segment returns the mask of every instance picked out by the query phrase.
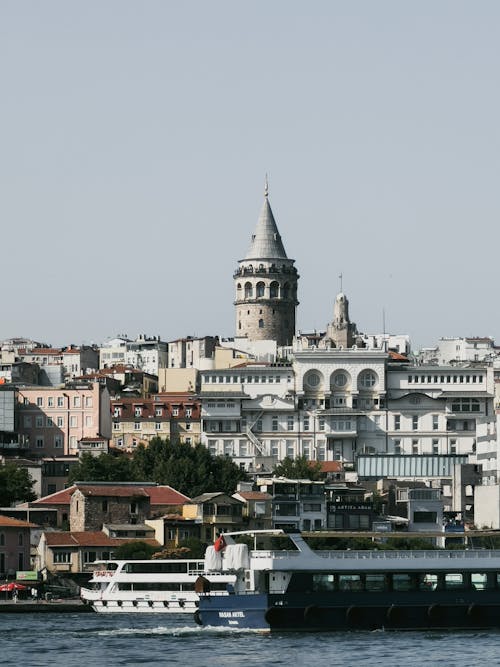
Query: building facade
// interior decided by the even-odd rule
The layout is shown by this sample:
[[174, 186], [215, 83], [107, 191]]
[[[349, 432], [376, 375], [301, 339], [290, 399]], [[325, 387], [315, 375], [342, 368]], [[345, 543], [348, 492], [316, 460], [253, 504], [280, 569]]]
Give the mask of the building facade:
[[136, 398], [123, 398], [111, 400], [112, 422], [112, 445], [116, 448], [132, 452], [139, 444], [147, 445], [152, 438], [159, 437], [194, 445], [200, 441], [200, 403], [193, 394], [172, 394], [164, 393], [146, 399]]
[[20, 435], [29, 440], [29, 454], [41, 458], [49, 456], [74, 455], [78, 454], [78, 444], [81, 439], [101, 437], [109, 441], [111, 433], [110, 397], [106, 387], [96, 383], [83, 383], [75, 386], [55, 387], [19, 387], [17, 394], [17, 428]]

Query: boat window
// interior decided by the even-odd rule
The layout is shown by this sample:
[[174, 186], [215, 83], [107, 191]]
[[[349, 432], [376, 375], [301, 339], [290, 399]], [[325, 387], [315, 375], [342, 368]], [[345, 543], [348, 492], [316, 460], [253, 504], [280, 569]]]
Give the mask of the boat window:
[[339, 589], [342, 591], [347, 591], [351, 590], [354, 591], [358, 591], [362, 590], [362, 582], [361, 575], [353, 574], [339, 574]]
[[473, 589], [480, 590], [485, 590], [493, 587], [493, 582], [488, 581], [488, 575], [485, 573], [471, 573], [471, 585]]
[[398, 591], [408, 591], [416, 589], [416, 580], [415, 575], [409, 574], [393, 574], [392, 577], [393, 590]]
[[425, 574], [423, 573], [418, 575], [419, 577], [419, 590], [427, 591], [432, 590], [436, 590], [438, 582], [438, 578], [437, 574]]
[[335, 578], [333, 574], [313, 574], [313, 591], [335, 591]]
[[127, 573], [187, 573], [187, 563], [181, 561], [177, 562], [173, 561], [157, 561], [143, 562], [138, 561], [127, 563], [125, 569]]
[[367, 592], [375, 592], [382, 591], [386, 590], [387, 586], [386, 581], [386, 576], [383, 574], [366, 574], [365, 583], [365, 588]]
[[182, 585], [178, 583], [156, 582], [136, 582], [132, 583], [124, 582], [120, 582], [119, 585], [118, 590], [123, 591], [167, 591], [194, 590], [194, 586], [189, 584]]
[[106, 568], [107, 571], [113, 571], [117, 569], [118, 569], [118, 564], [113, 562], [109, 562], [111, 563], [107, 563]]
[[446, 573], [444, 576], [444, 585], [445, 589], [460, 589], [465, 587], [464, 575], [461, 573]]

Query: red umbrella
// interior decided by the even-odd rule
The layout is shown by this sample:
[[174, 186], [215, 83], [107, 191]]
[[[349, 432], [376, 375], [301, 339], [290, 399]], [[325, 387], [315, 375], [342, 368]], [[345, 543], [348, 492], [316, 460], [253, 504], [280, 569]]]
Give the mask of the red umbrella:
[[15, 590], [26, 590], [27, 586], [20, 584], [16, 582], [11, 582], [0, 585], [0, 592], [11, 592]]

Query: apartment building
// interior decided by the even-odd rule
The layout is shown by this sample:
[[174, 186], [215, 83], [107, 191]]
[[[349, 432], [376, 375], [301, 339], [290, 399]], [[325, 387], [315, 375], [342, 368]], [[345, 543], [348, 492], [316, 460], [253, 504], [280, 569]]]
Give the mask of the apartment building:
[[160, 336], [153, 336], [149, 337], [145, 334], [140, 334], [135, 340], [131, 340], [125, 337], [117, 337], [109, 340], [105, 345], [101, 346], [99, 356], [99, 368], [110, 368], [116, 365], [126, 365], [143, 371], [148, 374], [158, 376], [159, 369], [167, 367], [168, 355], [168, 344], [160, 340]]
[[106, 387], [95, 383], [61, 387], [19, 387], [17, 394], [17, 429], [20, 435], [28, 439], [30, 455], [42, 458], [49, 456], [74, 455], [78, 453], [80, 441], [86, 438], [110, 440], [111, 434], [110, 396]]
[[167, 393], [156, 395], [150, 398], [120, 398], [111, 400], [112, 426], [112, 445], [122, 450], [131, 451], [141, 444], [147, 445], [153, 437], [167, 438], [189, 444], [194, 444], [200, 441], [200, 404], [193, 394], [174, 394]]

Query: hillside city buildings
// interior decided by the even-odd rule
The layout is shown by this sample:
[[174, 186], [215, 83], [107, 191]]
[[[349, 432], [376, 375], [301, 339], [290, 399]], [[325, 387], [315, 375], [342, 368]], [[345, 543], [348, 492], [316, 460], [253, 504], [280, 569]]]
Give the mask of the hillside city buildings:
[[[325, 331], [296, 332], [296, 310], [299, 303], [299, 276], [294, 260], [288, 257], [271, 208], [267, 185], [262, 208], [245, 257], [237, 262], [234, 278], [235, 335], [229, 338], [213, 335], [162, 341], [159, 336], [138, 335], [135, 341], [122, 334], [100, 346], [73, 346], [60, 349], [25, 339], [10, 339], [0, 344], [0, 451], [5, 461], [14, 458], [31, 470], [39, 497], [63, 491], [68, 469], [85, 450], [97, 454], [113, 449], [128, 452], [158, 436], [206, 446], [212, 454], [230, 457], [255, 480], [252, 489], [239, 490], [238, 503], [253, 503], [250, 513], [265, 526], [291, 524], [304, 529], [369, 528], [377, 516], [369, 493], [387, 494], [394, 487], [393, 511], [413, 526], [427, 529], [441, 525], [447, 516], [480, 527], [500, 528], [499, 398], [500, 358], [493, 339], [481, 337], [442, 339], [432, 348], [412, 352], [409, 335], [364, 332], [351, 320], [349, 299], [343, 291], [332, 297], [332, 318]], [[299, 481], [273, 479], [273, 468], [286, 458], [302, 457], [321, 464], [326, 480], [303, 494]]]

